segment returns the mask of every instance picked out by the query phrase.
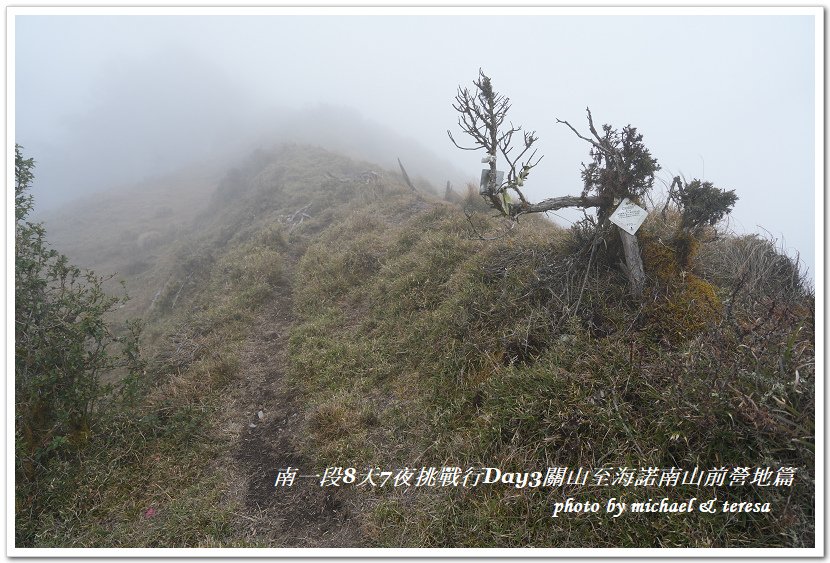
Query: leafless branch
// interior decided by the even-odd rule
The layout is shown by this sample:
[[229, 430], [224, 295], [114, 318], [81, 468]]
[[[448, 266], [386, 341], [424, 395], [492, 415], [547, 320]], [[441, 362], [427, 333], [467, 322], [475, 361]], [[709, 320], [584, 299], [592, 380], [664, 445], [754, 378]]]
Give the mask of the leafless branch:
[[608, 139], [599, 135], [594, 125], [590, 108], [586, 108], [589, 130], [596, 140], [594, 140], [581, 134], [567, 121], [556, 119], [557, 123], [565, 124], [579, 138], [591, 144], [594, 148], [605, 156], [609, 161], [613, 162], [616, 169], [620, 170], [624, 170], [624, 160], [622, 155], [619, 150], [612, 146]]
[[588, 118], [589, 128], [591, 132], [597, 140], [602, 141], [602, 139], [598, 134], [594, 126], [591, 113], [590, 108], [586, 107], [587, 116]]
[[569, 122], [565, 120], [561, 120], [557, 118], [556, 121], [567, 126], [576, 136], [588, 142], [598, 149], [604, 152], [604, 148], [597, 142], [589, 138], [584, 136], [572, 126]]
[[471, 228], [476, 240], [489, 241], [498, 240], [503, 238], [508, 235], [510, 231], [512, 231], [516, 224], [516, 221], [510, 221], [509, 227], [500, 234], [491, 236], [486, 236], [482, 234], [472, 220], [473, 215], [469, 210], [464, 210], [465, 216]]
[[453, 144], [458, 148], [462, 150], [466, 150], [471, 151], [479, 150], [483, 147], [478, 146], [476, 147], [465, 147], [458, 144], [455, 140], [450, 130], [447, 130], [448, 135]]
[[662, 217], [665, 219], [668, 206], [673, 200], [673, 196], [675, 192], [675, 187], [679, 190], [682, 186], [681, 183], [680, 176], [675, 176], [669, 188], [669, 191], [667, 197], [666, 202], [661, 212]]

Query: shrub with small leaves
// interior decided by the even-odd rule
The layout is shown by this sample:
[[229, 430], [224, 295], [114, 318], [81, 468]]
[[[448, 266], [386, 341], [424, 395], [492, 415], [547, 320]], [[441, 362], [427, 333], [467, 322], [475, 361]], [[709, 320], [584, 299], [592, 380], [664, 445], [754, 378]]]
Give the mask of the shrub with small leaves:
[[123, 384], [129, 395], [143, 366], [138, 351], [139, 323], [131, 323], [117, 334], [103, 317], [127, 299], [107, 295], [102, 288], [104, 279], [70, 264], [67, 257], [50, 248], [42, 224], [30, 222], [26, 219], [34, 207], [29, 189], [33, 178], [34, 159], [25, 159], [16, 145], [15, 161], [16, 183], [15, 270], [15, 421], [18, 483], [33, 481], [53, 453], [68, 444], [80, 444], [86, 439], [95, 405], [111, 388], [102, 384], [101, 376], [117, 369], [127, 369]]
[[[643, 196], [653, 187], [654, 175], [661, 167], [642, 141], [642, 136], [634, 126], [627, 125], [620, 131], [606, 124], [602, 126], [603, 134], [595, 136], [600, 140], [593, 143], [590, 153], [592, 162], [583, 166], [582, 176], [584, 184], [582, 198], [595, 195], [605, 198], [609, 202], [599, 208], [599, 217], [601, 221], [610, 215], [614, 198], [638, 198]], [[593, 123], [589, 120], [593, 132]]]
[[722, 190], [707, 182], [696, 179], [687, 183], [678, 176], [673, 179], [669, 195], [669, 202], [674, 202], [677, 206], [681, 217], [674, 237], [674, 241], [678, 264], [684, 269], [691, 268], [692, 261], [698, 249], [700, 240], [707, 227], [713, 227], [724, 217], [729, 214], [738, 198], [733, 190]]
[[705, 226], [713, 226], [731, 211], [738, 198], [733, 190], [723, 190], [716, 187], [711, 183], [695, 179], [689, 183], [681, 182], [679, 178], [674, 178], [674, 185], [678, 188], [672, 191], [671, 198], [678, 206], [682, 214], [681, 229], [689, 233], [698, 234]]

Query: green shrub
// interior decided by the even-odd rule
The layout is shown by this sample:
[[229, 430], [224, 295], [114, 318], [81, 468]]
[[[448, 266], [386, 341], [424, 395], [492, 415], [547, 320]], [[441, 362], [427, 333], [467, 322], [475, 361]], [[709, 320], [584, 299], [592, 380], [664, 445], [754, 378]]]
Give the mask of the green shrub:
[[70, 264], [68, 258], [49, 247], [44, 227], [27, 219], [33, 208], [33, 197], [28, 193], [33, 177], [34, 160], [23, 158], [20, 147], [16, 145], [15, 162], [16, 181], [15, 270], [15, 410], [17, 465], [17, 475], [24, 487], [34, 481], [56, 451], [70, 444], [79, 445], [86, 441], [96, 404], [111, 388], [101, 382], [105, 375], [118, 368], [127, 369], [128, 376], [123, 381], [129, 389], [142, 368], [137, 346], [140, 326], [132, 322], [119, 335], [104, 317], [127, 299], [109, 296], [101, 289], [104, 279]]

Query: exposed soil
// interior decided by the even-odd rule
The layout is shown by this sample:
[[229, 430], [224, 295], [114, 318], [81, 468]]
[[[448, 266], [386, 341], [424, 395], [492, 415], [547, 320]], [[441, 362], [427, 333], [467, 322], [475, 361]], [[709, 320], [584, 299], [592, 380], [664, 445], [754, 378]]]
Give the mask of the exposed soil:
[[[232, 477], [236, 482], [231, 494], [237, 506], [244, 506], [244, 513], [239, 515], [239, 525], [247, 529], [245, 534], [253, 544], [271, 547], [360, 547], [366, 544], [351, 491], [330, 487], [320, 488], [318, 475], [324, 469], [300, 452], [307, 422], [302, 400], [286, 381], [288, 339], [292, 323], [292, 302], [290, 282], [277, 288], [271, 301], [264, 305], [240, 354], [240, 383], [230, 397], [226, 409], [226, 430], [236, 436], [237, 445], [232, 453]], [[279, 471], [291, 467], [299, 470], [292, 486], [274, 486]]]

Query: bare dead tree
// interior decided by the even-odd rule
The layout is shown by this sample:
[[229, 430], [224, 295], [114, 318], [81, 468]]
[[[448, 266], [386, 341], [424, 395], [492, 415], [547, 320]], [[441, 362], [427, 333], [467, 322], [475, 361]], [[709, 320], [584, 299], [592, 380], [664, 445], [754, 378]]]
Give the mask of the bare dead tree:
[[[513, 191], [518, 197], [521, 206], [530, 205], [521, 190], [531, 170], [538, 165], [542, 158], [533, 147], [538, 139], [534, 132], [523, 131], [521, 126], [516, 126], [511, 122], [508, 129], [501, 130], [511, 105], [509, 98], [494, 91], [489, 77], [479, 70], [479, 78], [474, 82], [475, 92], [459, 87], [453, 107], [459, 114], [458, 123], [464, 133], [472, 138], [474, 146], [470, 147], [463, 146], [456, 142], [451, 131], [447, 131], [450, 139], [457, 148], [464, 150], [477, 150], [484, 149], [487, 155], [481, 161], [489, 165], [488, 181], [481, 186], [481, 192], [490, 202], [492, 207], [506, 216], [515, 216], [509, 190]], [[496, 165], [499, 154], [504, 158], [508, 166], [506, 181], [499, 182]], [[521, 145], [514, 145], [514, 137], [521, 132]]]

